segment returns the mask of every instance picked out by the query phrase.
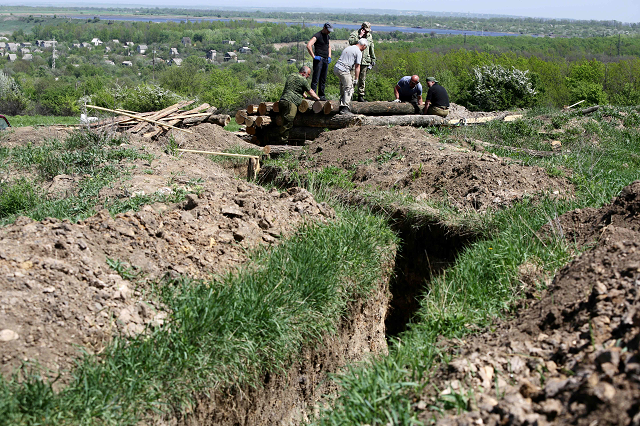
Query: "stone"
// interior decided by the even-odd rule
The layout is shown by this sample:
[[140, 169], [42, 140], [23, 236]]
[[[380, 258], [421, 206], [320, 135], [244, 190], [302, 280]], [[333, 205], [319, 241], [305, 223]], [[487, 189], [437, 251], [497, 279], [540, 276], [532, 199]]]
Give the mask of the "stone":
[[9, 329], [5, 329], [1, 331], [0, 332], [0, 342], [8, 342], [13, 341], [19, 339], [19, 334], [14, 331]]
[[244, 214], [237, 205], [233, 204], [232, 205], [228, 205], [222, 208], [221, 211], [222, 214], [229, 217], [240, 217], [244, 216]]
[[563, 406], [561, 402], [555, 399], [548, 399], [540, 402], [541, 412], [546, 415], [549, 420], [551, 420], [558, 416], [563, 410]]
[[594, 395], [603, 402], [608, 402], [612, 400], [615, 396], [616, 392], [615, 388], [610, 384], [606, 382], [602, 381], [595, 386], [594, 391]]
[[552, 378], [546, 382], [544, 390], [547, 397], [549, 398], [553, 397], [561, 392], [568, 384], [568, 380], [564, 378], [564, 380]]

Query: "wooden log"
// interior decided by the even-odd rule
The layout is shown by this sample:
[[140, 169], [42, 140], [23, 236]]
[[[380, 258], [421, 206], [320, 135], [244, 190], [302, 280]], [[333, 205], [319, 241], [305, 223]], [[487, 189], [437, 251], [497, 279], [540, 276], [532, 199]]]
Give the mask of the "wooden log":
[[336, 129], [362, 125], [364, 116], [353, 114], [336, 114], [328, 116], [329, 115], [309, 114], [297, 114], [294, 120], [294, 126], [311, 127], [318, 127], [332, 129]]
[[339, 112], [339, 102], [337, 101], [325, 101], [322, 112], [326, 115]]
[[258, 127], [262, 127], [270, 125], [272, 122], [272, 118], [268, 116], [260, 116], [256, 118], [255, 122], [255, 126]]
[[[184, 129], [180, 129], [171, 125], [164, 123], [159, 122], [145, 117], [139, 117], [132, 114], [131, 115], [132, 117], [141, 120], [145, 122], [144, 124], [146, 127], [147, 123], [146, 122], [152, 123], [158, 125], [170, 128], [173, 128], [188, 133], [192, 133], [191, 131]], [[105, 108], [90, 105], [86, 105], [87, 108], [91, 108], [109, 112], [114, 112], [116, 111]], [[127, 115], [128, 114], [120, 113], [123, 115]]]
[[257, 115], [259, 111], [259, 105], [248, 105], [247, 108], [247, 114], [250, 115]]
[[433, 115], [406, 115], [402, 116], [362, 116], [361, 125], [368, 125], [387, 126], [394, 125], [403, 126], [424, 127], [448, 124], [448, 121], [444, 118]]
[[227, 126], [230, 122], [231, 121], [231, 117], [229, 115], [225, 114], [212, 114], [207, 117], [205, 121], [208, 123], [215, 124], [220, 126], [223, 127]]
[[393, 115], [414, 115], [415, 111], [414, 106], [410, 103], [401, 103], [381, 101], [374, 102], [351, 102], [350, 107], [351, 112], [355, 114], [372, 115], [386, 116]]
[[253, 126], [249, 126], [244, 130], [250, 135], [256, 135], [256, 128]]
[[274, 102], [272, 106], [272, 112], [274, 113], [278, 113], [279, 111], [279, 102]]
[[314, 113], [322, 113], [324, 109], [324, 105], [329, 101], [315, 101], [312, 108]]
[[258, 107], [258, 111], [259, 115], [267, 115], [268, 113], [273, 111], [274, 105], [275, 104], [277, 104], [277, 102], [261, 102]]
[[244, 124], [245, 122], [246, 116], [247, 118], [248, 114], [246, 110], [239, 110], [236, 112], [235, 119], [236, 123], [240, 125]]
[[245, 118], [244, 123], [247, 127], [252, 126], [254, 126], [255, 120], [257, 117], [252, 116], [248, 116], [246, 117]]
[[599, 109], [599, 105], [598, 105], [591, 107], [581, 110], [581, 114], [586, 115], [596, 111]]
[[310, 110], [312, 110], [313, 104], [314, 106], [315, 101], [307, 99], [303, 99], [298, 107], [298, 111], [301, 113], [304, 113]]

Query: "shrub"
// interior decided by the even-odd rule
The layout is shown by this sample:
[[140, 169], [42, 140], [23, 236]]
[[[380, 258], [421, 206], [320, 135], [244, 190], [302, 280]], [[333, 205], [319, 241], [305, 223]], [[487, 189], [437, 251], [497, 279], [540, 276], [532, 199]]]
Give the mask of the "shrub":
[[462, 100], [471, 109], [477, 109], [490, 111], [530, 107], [537, 102], [539, 93], [537, 89], [538, 81], [537, 75], [528, 71], [522, 71], [513, 67], [509, 69], [499, 65], [486, 65], [488, 66], [475, 67]]
[[28, 101], [18, 85], [13, 78], [0, 71], [0, 110], [3, 114], [12, 115], [18, 115], [24, 113], [28, 105]]

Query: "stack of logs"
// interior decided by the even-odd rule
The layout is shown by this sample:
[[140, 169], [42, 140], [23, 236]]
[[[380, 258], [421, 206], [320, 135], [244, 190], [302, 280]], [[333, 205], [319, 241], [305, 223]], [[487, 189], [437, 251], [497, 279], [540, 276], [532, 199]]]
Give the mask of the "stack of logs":
[[216, 114], [217, 108], [205, 103], [187, 111], [183, 110], [195, 101], [183, 101], [161, 110], [157, 111], [140, 113], [119, 109], [114, 110], [88, 105], [87, 108], [114, 113], [119, 115], [88, 124], [95, 129], [100, 129], [115, 126], [117, 130], [129, 133], [136, 134], [149, 138], [157, 137], [172, 128], [192, 133], [185, 129], [202, 123], [211, 123], [225, 127], [230, 121], [230, 115]]
[[[298, 113], [294, 121], [294, 126], [289, 133], [289, 143], [295, 144], [308, 140], [312, 140], [325, 131], [355, 126], [372, 125], [395, 125], [416, 126], [420, 127], [447, 124], [446, 120], [440, 117], [428, 115], [416, 115], [412, 104], [380, 101], [376, 102], [351, 102], [351, 108], [352, 114], [338, 114], [340, 104], [336, 101], [316, 101], [304, 99], [298, 108]], [[238, 110], [235, 117], [237, 123], [246, 125], [246, 132], [253, 136], [251, 142], [261, 146], [272, 142], [269, 135], [274, 133], [275, 128], [282, 125], [282, 117], [279, 113], [278, 102], [273, 103], [262, 103], [258, 105], [249, 105], [246, 110]]]

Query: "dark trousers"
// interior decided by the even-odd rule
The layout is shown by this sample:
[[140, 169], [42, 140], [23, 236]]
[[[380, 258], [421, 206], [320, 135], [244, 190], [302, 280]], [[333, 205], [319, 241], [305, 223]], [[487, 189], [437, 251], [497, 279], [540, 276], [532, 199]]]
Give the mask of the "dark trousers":
[[311, 86], [312, 90], [314, 90], [319, 97], [325, 96], [325, 88], [327, 75], [328, 65], [325, 58], [321, 60], [313, 59], [313, 73], [312, 77]]
[[399, 98], [401, 102], [407, 102], [411, 103], [414, 107], [414, 112], [417, 114], [421, 113], [420, 112], [420, 108], [418, 104], [419, 95], [416, 92], [409, 97], [400, 95], [400, 98]]

